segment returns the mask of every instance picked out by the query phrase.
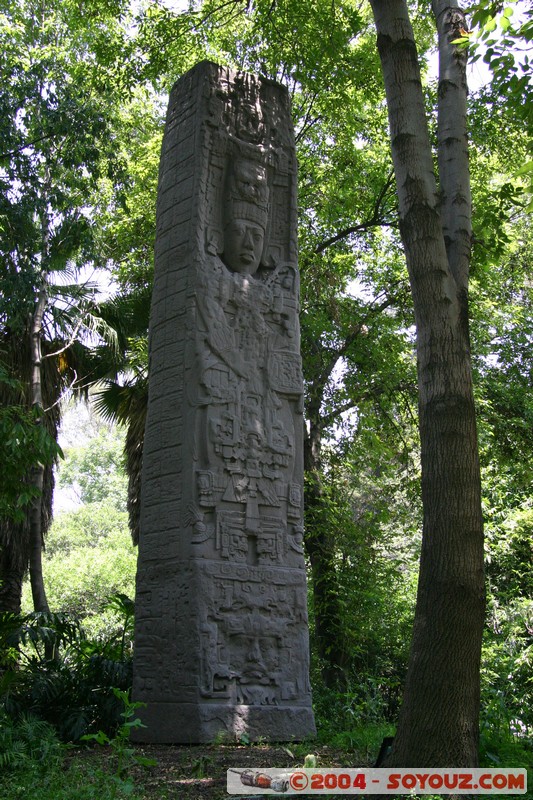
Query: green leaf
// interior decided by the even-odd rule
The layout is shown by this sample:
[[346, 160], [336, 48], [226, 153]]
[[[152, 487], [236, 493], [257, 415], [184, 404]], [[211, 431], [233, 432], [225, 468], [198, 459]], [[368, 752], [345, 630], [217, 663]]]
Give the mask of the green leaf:
[[138, 765], [145, 767], [152, 767], [158, 765], [158, 760], [142, 756], [136, 755], [135, 760]]
[[523, 165], [517, 170], [514, 173], [515, 176], [527, 175], [528, 174], [533, 173], [533, 160], [530, 160]]

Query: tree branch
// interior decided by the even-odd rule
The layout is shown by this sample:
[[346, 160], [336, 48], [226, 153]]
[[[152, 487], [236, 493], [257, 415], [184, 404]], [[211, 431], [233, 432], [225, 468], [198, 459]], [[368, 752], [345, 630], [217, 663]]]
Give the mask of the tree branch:
[[355, 233], [362, 232], [378, 226], [389, 227], [393, 224], [384, 221], [381, 216], [383, 202], [388, 191], [393, 183], [395, 171], [391, 170], [384, 185], [381, 189], [375, 202], [373, 210], [369, 219], [362, 223], [343, 229], [333, 236], [325, 240], [315, 248], [315, 254], [319, 254], [335, 243]]
[[45, 414], [61, 403], [64, 397], [72, 390], [78, 379], [78, 375], [76, 371], [77, 370], [73, 370], [74, 374], [74, 377], [70, 385], [63, 390], [58, 398], [52, 405], [42, 411], [44, 412]]
[[21, 152], [25, 149], [45, 140], [53, 138], [59, 134], [55, 133], [50, 133], [41, 136], [29, 142], [26, 142], [21, 145], [13, 150], [4, 153], [0, 153], [0, 160], [13, 156]]
[[380, 313], [390, 306], [394, 301], [394, 297], [386, 297], [388, 298], [378, 305], [373, 305], [365, 316], [352, 330], [346, 337], [342, 345], [337, 349], [332, 351], [331, 356], [324, 368], [313, 383], [321, 388], [321, 393], [323, 393], [323, 389], [330, 377], [339, 359], [345, 356], [351, 346], [364, 329], [369, 319], [376, 314]]
[[80, 318], [69, 340], [65, 346], [58, 350], [44, 355], [43, 358], [50, 358], [59, 355], [69, 349], [75, 341], [83, 323], [83, 320]]
[[343, 413], [356, 407], [364, 398], [360, 398], [357, 400], [353, 400], [347, 401], [339, 406], [334, 410], [323, 416], [321, 422], [321, 426], [325, 427], [330, 424], [336, 419]]
[[299, 143], [299, 142], [308, 129], [320, 119], [320, 117], [316, 117], [313, 119], [311, 119], [311, 112], [313, 108], [314, 103], [319, 92], [315, 92], [312, 97], [308, 106], [302, 126], [299, 131], [295, 138], [295, 143]]

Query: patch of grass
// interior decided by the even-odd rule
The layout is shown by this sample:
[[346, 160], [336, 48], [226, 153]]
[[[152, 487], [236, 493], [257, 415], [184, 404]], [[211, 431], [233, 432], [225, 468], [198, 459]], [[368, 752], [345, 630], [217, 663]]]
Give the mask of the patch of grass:
[[[111, 800], [117, 796], [116, 787], [109, 774], [87, 763], [74, 762], [65, 769], [57, 765], [48, 767], [29, 762], [28, 764], [0, 777], [0, 795], [3, 800], [74, 800]], [[130, 792], [127, 796], [132, 800], [140, 800], [140, 796]], [[119, 797], [126, 797], [126, 794], [119, 793]]]
[[[346, 752], [357, 765], [373, 765], [378, 755], [382, 741], [385, 737], [394, 735], [394, 725], [384, 722], [380, 724], [376, 723], [358, 726], [345, 730], [334, 732], [330, 729], [325, 734], [324, 741], [329, 747]], [[319, 731], [320, 740], [322, 738]]]
[[145, 758], [129, 745], [130, 729], [141, 725], [140, 720], [134, 719], [134, 712], [139, 704], [131, 702], [128, 693], [114, 690], [117, 697], [123, 704], [124, 710], [122, 714], [124, 721], [112, 739], [102, 732], [93, 736], [99, 744], [109, 746], [105, 750], [101, 747], [95, 758], [86, 751], [80, 751], [74, 755], [71, 747], [61, 743], [54, 728], [44, 721], [30, 715], [22, 715], [14, 719], [0, 710], [0, 799], [5, 800], [99, 800], [119, 800], [126, 797], [136, 800], [137, 796], [133, 778], [130, 773], [132, 767], [154, 765], [154, 761]]

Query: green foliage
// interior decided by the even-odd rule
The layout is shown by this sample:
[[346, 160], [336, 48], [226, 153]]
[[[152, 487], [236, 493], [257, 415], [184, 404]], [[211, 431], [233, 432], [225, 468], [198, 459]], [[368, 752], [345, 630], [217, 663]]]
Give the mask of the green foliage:
[[[325, 532], [335, 543], [329, 569], [334, 571], [336, 582], [326, 591], [336, 591], [337, 627], [328, 624], [328, 640], [333, 645], [340, 640], [347, 655], [344, 665], [347, 686], [343, 698], [343, 719], [351, 719], [350, 725], [394, 719], [399, 703], [405, 673], [414, 606], [416, 574], [420, 542], [420, 509], [415, 490], [418, 468], [408, 453], [396, 450], [397, 441], [385, 424], [381, 429], [382, 436], [379, 440], [372, 429], [362, 423], [354, 440], [340, 437], [325, 448], [320, 505], [308, 505], [306, 512], [306, 541], [309, 549], [309, 538]], [[318, 674], [325, 666], [313, 648], [313, 682], [320, 698], [323, 690]], [[317, 595], [313, 582], [310, 598], [311, 640], [314, 644], [317, 609]], [[407, 427], [403, 436], [410, 436]]]
[[533, 89], [533, 69], [530, 56], [531, 42], [533, 38], [533, 12], [527, 4], [516, 4], [512, 2], [478, 2], [471, 9], [473, 27], [477, 28], [477, 39], [484, 44], [483, 50], [475, 41], [473, 48], [473, 61], [483, 57], [483, 61], [489, 66], [493, 76], [493, 88], [501, 93], [530, 126], [532, 122], [531, 111], [531, 96]]
[[[118, 199], [116, 185], [111, 177], [100, 179], [98, 190], [98, 203], [95, 213], [95, 245], [103, 261], [108, 264], [122, 288], [142, 293], [151, 282], [153, 273], [153, 256], [155, 237], [155, 206], [157, 194], [157, 178], [163, 126], [163, 114], [156, 97], [148, 90], [137, 86], [133, 96], [120, 110], [116, 123], [117, 130], [115, 139], [118, 152], [127, 179], [121, 184]], [[125, 317], [116, 321], [116, 329], [120, 332], [126, 326], [128, 310], [120, 308]], [[150, 308], [145, 295], [144, 314]]]
[[[74, 800], [114, 800], [117, 796], [111, 777], [103, 770], [86, 763], [81, 759], [74, 761], [67, 761], [65, 765], [44, 771], [35, 769], [32, 764], [23, 770], [0, 777], [0, 790], [3, 800]], [[141, 796], [135, 792], [128, 794], [122, 793], [118, 796], [128, 797], [132, 800], [141, 800]]]
[[496, 521], [493, 516], [492, 525], [488, 528], [487, 537], [488, 550], [487, 557], [487, 574], [491, 589], [501, 605], [511, 608], [513, 602], [520, 598], [533, 597], [533, 508], [527, 506], [523, 508], [507, 509], [507, 513], [500, 520], [497, 528], [493, 525]]
[[[485, 170], [493, 191], [480, 215], [491, 214], [500, 223], [491, 236], [488, 228], [487, 235], [499, 239], [502, 219], [512, 217], [512, 205], [523, 206], [528, 213], [533, 209], [533, 162], [531, 158], [531, 133], [533, 126], [532, 100], [533, 92], [533, 62], [530, 55], [533, 32], [533, 13], [527, 2], [511, 2], [478, 2], [471, 6], [473, 34], [464, 39], [464, 44], [469, 46], [472, 63], [482, 60], [491, 73], [490, 85], [480, 93], [479, 98], [485, 107], [485, 118], [491, 117], [493, 122], [486, 125], [482, 138], [491, 141], [491, 128], [497, 127], [500, 132], [505, 130], [505, 136], [500, 136], [504, 151], [512, 141], [515, 149], [509, 152], [509, 157], [501, 165], [500, 175]], [[501, 199], [501, 210], [498, 201], [498, 194]], [[485, 149], [481, 138], [480, 148]]]
[[483, 466], [486, 471], [485, 481], [489, 515], [491, 519], [503, 507], [527, 504], [533, 472], [530, 456], [533, 444], [533, 401], [531, 395], [531, 349], [533, 345], [533, 294], [531, 278], [531, 259], [533, 251], [533, 229], [526, 219], [519, 217], [509, 229], [513, 242], [507, 246], [505, 258], [491, 264], [490, 268], [477, 277], [475, 283], [474, 318], [472, 328], [475, 349], [478, 355], [474, 362], [478, 378], [478, 402], [480, 422], [480, 447]]
[[486, 631], [483, 653], [482, 682], [483, 714], [482, 728], [488, 737], [516, 738], [524, 742], [533, 740], [533, 620], [533, 603], [530, 598], [516, 598], [499, 607], [497, 596], [492, 595], [490, 599], [490, 610], [489, 625]]
[[[136, 552], [131, 542], [126, 511], [116, 511], [115, 506], [105, 502], [85, 505], [75, 512], [64, 512], [57, 517], [51, 527], [43, 560], [43, 569], [50, 605], [79, 618], [90, 636], [108, 638], [118, 633], [122, 624], [121, 616], [117, 614], [117, 609], [109, 606], [107, 602], [108, 597], [115, 594], [132, 595], [134, 590], [136, 563]], [[26, 583], [23, 593], [23, 608], [31, 608], [30, 586]]]
[[95, 800], [113, 800], [118, 796], [127, 796], [135, 800], [132, 783], [127, 780], [119, 785], [112, 775], [87, 761], [66, 759], [66, 749], [60, 743], [52, 726], [32, 716], [24, 716], [14, 719], [0, 711], [0, 793], [3, 800]]
[[533, 650], [533, 603], [528, 600], [510, 604], [507, 608], [496, 609], [492, 601], [490, 627], [486, 630], [482, 658], [481, 680], [482, 698], [480, 729], [480, 763], [491, 768], [512, 766], [528, 768], [528, 783], [530, 787], [533, 775], [531, 770], [533, 746]]
[[[50, 561], [64, 559], [80, 548], [86, 550], [95, 549], [111, 550], [115, 548], [128, 548], [131, 544], [127, 537], [127, 516], [123, 510], [117, 510], [114, 503], [103, 502], [82, 505], [79, 509], [59, 513], [53, 521], [47, 540], [45, 555]], [[61, 603], [57, 603], [56, 607], [61, 607]]]
[[[4, 673], [0, 686], [4, 708], [13, 717], [30, 713], [50, 723], [63, 741], [75, 741], [88, 732], [102, 728], [109, 732], [113, 731], [119, 723], [121, 702], [113, 689], [127, 690], [132, 682], [131, 638], [133, 623], [133, 604], [127, 597], [120, 595], [110, 599], [110, 605], [123, 616], [123, 627], [119, 632], [106, 639], [89, 640], [78, 622], [64, 614], [1, 615], [0, 624], [0, 641], [3, 651], [10, 654], [10, 663], [14, 661], [13, 652], [18, 655], [18, 665]], [[54, 658], [47, 658], [46, 645], [52, 645]]]
[[18, 648], [28, 645], [40, 662], [44, 659], [45, 646], [59, 647], [70, 644], [80, 636], [81, 630], [78, 621], [63, 613], [35, 612], [25, 615], [18, 615], [7, 612], [2, 614], [2, 623], [0, 635], [0, 643], [4, 646]]
[[26, 768], [29, 762], [34, 762], [43, 768], [49, 768], [59, 763], [61, 752], [61, 747], [53, 727], [44, 721], [32, 716], [24, 715], [15, 720], [0, 709], [0, 770], [18, 770]]
[[[194, 761], [191, 767], [191, 774], [196, 778], [202, 779], [208, 774], [209, 768], [212, 764], [213, 760], [209, 755], [203, 754]], [[242, 734], [240, 738], [240, 743], [244, 745], [250, 744], [249, 737], [247, 741], [242, 741], [242, 737], [246, 734]]]
[[482, 673], [482, 753], [487, 765], [528, 764], [523, 755], [533, 739], [533, 686], [531, 681], [533, 632], [531, 595], [533, 590], [533, 521], [531, 496], [533, 408], [531, 396], [532, 297], [531, 288], [531, 224], [520, 216], [508, 225], [509, 239], [503, 259], [477, 278], [472, 330], [478, 357], [475, 362], [478, 379], [478, 395], [480, 450], [483, 472], [488, 616], [483, 648]]
[[87, 734], [81, 738], [85, 741], [93, 741], [98, 744], [109, 747], [112, 751], [115, 763], [111, 797], [115, 797], [117, 792], [121, 791], [128, 795], [132, 793], [134, 788], [133, 779], [128, 773], [133, 765], [137, 765], [146, 767], [153, 766], [158, 762], [140, 755], [128, 744], [132, 730], [145, 727], [139, 718], [134, 716], [136, 709], [146, 704], [131, 701], [129, 692], [114, 688], [113, 692], [116, 698], [122, 702], [124, 710], [120, 713], [123, 720], [113, 737], [109, 737], [106, 733], [100, 730], [95, 734]]
[[345, 690], [341, 691], [323, 686], [313, 668], [311, 675], [314, 688], [313, 697], [313, 707], [320, 740], [334, 744], [337, 736], [345, 733], [351, 735], [356, 731], [391, 725], [397, 709], [397, 698], [391, 713], [391, 699], [387, 694], [387, 687], [385, 681], [379, 678], [374, 678], [369, 674], [354, 675]]
[[[372, 756], [396, 714], [404, 675], [414, 600], [420, 526], [413, 395], [416, 365], [412, 345], [412, 314], [396, 227], [396, 199], [390, 178], [386, 116], [373, 33], [365, 7], [357, 3], [311, 2], [195, 3], [196, 10], [176, 14], [158, 2], [138, 3], [134, 25], [122, 0], [46, 2], [41, 26], [36, 3], [8, 3], [0, 20], [1, 66], [5, 84], [11, 87], [0, 108], [2, 253], [8, 268], [3, 276], [0, 319], [21, 327], [31, 307], [43, 264], [54, 274], [89, 262], [111, 268], [124, 294], [106, 306], [104, 320], [117, 331], [119, 351], [101, 347], [90, 367], [107, 378], [128, 375], [125, 386], [110, 382], [110, 405], [127, 421], [146, 395], [146, 337], [153, 255], [157, 169], [163, 114], [158, 91], [204, 55], [262, 73], [286, 82], [291, 95], [298, 147], [303, 350], [307, 417], [321, 425], [326, 443], [321, 471], [324, 487], [322, 507], [308, 514], [308, 529], [327, 530], [334, 542], [331, 566], [338, 584], [339, 632], [350, 660], [345, 691], [327, 691], [321, 684], [319, 658], [313, 653], [314, 698], [321, 737]], [[527, 203], [530, 61], [525, 53], [510, 52], [509, 43], [531, 42], [531, 14], [518, 21], [508, 4], [482, 2], [474, 7], [473, 25], [481, 27], [495, 82], [471, 102], [471, 159], [475, 213], [472, 338], [478, 384], [491, 606], [483, 659], [483, 755], [491, 763], [510, 764], [531, 734], [531, 519], [531, 230], [511, 218]], [[128, 687], [131, 634], [121, 620], [130, 621], [135, 562], [126, 523], [122, 458], [115, 438], [102, 433], [94, 443], [70, 450], [72, 457], [59, 472], [60, 483], [78, 486], [86, 507], [57, 517], [48, 538], [45, 571], [50, 604], [82, 619], [89, 640], [65, 618], [5, 618], [0, 632], [4, 666], [12, 666], [21, 649], [27, 664], [7, 677], [3, 689], [10, 703], [48, 714], [67, 739], [101, 727], [108, 739], [119, 717], [117, 697], [108, 687]], [[26, 412], [13, 406], [0, 409], [5, 473], [0, 510], [16, 516], [32, 497], [20, 491], [20, 476], [34, 463], [56, 456], [31, 437], [44, 434]], [[38, 800], [115, 796], [100, 776], [71, 772], [72, 793], [59, 782], [39, 786]], [[53, 289], [60, 302], [48, 317], [49, 330], [69, 339], [81, 319], [72, 302], [83, 294], [73, 284]], [[43, 642], [55, 642], [61, 653], [56, 663], [43, 664]], [[420, 6], [421, 50], [430, 43], [428, 23]], [[51, 245], [43, 262], [42, 223], [50, 227]], [[35, 793], [30, 781], [16, 796]], [[2, 796], [10, 800], [16, 789], [2, 787]], [[310, 601], [312, 634], [316, 609]], [[122, 593], [106, 606], [110, 592]]]
[[58, 485], [63, 488], [70, 487], [77, 493], [80, 501], [85, 504], [99, 503], [109, 500], [117, 510], [125, 511], [126, 507], [127, 480], [124, 470], [124, 434], [118, 426], [112, 427], [103, 427], [87, 444], [69, 448], [66, 452], [66, 457], [58, 473]]
[[[91, 38], [95, 33], [92, 14], [80, 16], [75, 4], [50, 1], [44, 5], [25, 0], [6, 4], [0, 26], [1, 57], [0, 67], [4, 81], [9, 83], [11, 92], [2, 94], [0, 140], [2, 159], [2, 252], [5, 268], [6, 293], [0, 296], [0, 319], [9, 320], [9, 327], [16, 335], [25, 329], [28, 315], [33, 313], [36, 293], [46, 286], [51, 298], [65, 301], [47, 305], [45, 323], [51, 340], [67, 324], [71, 332], [78, 331], [81, 323], [90, 327], [89, 319], [81, 311], [80, 300], [84, 294], [83, 288], [73, 279], [77, 267], [93, 257], [92, 228], [89, 210], [100, 174], [107, 173], [117, 178], [120, 168], [113, 144], [113, 117], [112, 88], [101, 81], [101, 64], [91, 49]], [[102, 38], [112, 29], [125, 39], [125, 29], [107, 14], [102, 4], [96, 25]], [[62, 273], [67, 280], [55, 281], [57, 273]]]
[[[61, 449], [45, 427], [40, 423], [41, 409], [30, 409], [22, 405], [2, 405], [0, 407], [0, 446], [2, 454], [3, 472], [0, 490], [0, 518], [9, 518], [17, 522], [24, 520], [28, 505], [38, 496], [38, 490], [27, 481], [30, 469], [37, 463], [50, 465], [63, 455]], [[9, 376], [6, 368], [0, 362], [0, 396], [4, 387], [20, 392], [21, 388], [20, 382]]]
[[[4, 3], [0, 20], [0, 72], [3, 83], [11, 88], [0, 96], [0, 258], [2, 262], [2, 291], [0, 295], [0, 335], [10, 368], [22, 384], [23, 404], [37, 408], [39, 425], [55, 440], [59, 424], [61, 396], [75, 385], [86, 388], [89, 369], [87, 353], [91, 336], [98, 334], [111, 343], [113, 332], [98, 316], [94, 284], [81, 278], [82, 270], [99, 267], [93, 232], [99, 177], [108, 175], [117, 191], [124, 177], [114, 143], [114, 90], [121, 81], [107, 81], [109, 60], [93, 45], [96, 33], [101, 42], [109, 35], [116, 46], [117, 74], [127, 39], [122, 19], [115, 19], [106, 2], [94, 4], [99, 14], [80, 14], [79, 6], [72, 2], [22, 0]], [[31, 567], [36, 607], [47, 608], [44, 587], [41, 583], [36, 546], [30, 555], [30, 545], [43, 540], [51, 516], [52, 478], [47, 459], [36, 459], [30, 466], [18, 503], [25, 512], [17, 517], [22, 530], [15, 530], [13, 520], [0, 531], [3, 551], [0, 567], [17, 573], [17, 577], [2, 574], [2, 602], [12, 608], [18, 608], [20, 579], [28, 563]], [[0, 404], [13, 405], [1, 392]]]
[[374, 764], [380, 749], [384, 737], [394, 735], [394, 727], [389, 723], [384, 722], [378, 723], [368, 723], [363, 726], [354, 726], [352, 721], [351, 727], [348, 723], [340, 730], [327, 729], [328, 735], [324, 739], [330, 746], [338, 748], [348, 753], [353, 753], [352, 763]]

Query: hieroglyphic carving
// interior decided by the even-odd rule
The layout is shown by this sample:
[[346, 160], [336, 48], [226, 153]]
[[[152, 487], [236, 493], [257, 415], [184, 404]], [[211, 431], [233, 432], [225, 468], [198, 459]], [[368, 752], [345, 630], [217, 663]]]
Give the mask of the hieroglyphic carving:
[[[275, 738], [310, 736], [315, 729], [310, 703], [302, 506], [303, 482], [303, 387], [299, 349], [298, 303], [299, 287], [296, 259], [296, 166], [286, 94], [280, 86], [248, 74], [234, 73], [206, 62], [189, 72], [172, 90], [163, 145], [158, 200], [158, 230], [150, 341], [151, 373], [143, 482], [134, 681], [135, 697], [149, 704], [143, 715], [149, 727], [138, 737], [150, 741], [209, 741], [221, 729]], [[162, 500], [160, 481], [165, 475], [165, 502], [175, 511], [174, 526], [158, 527], [157, 504]], [[180, 418], [170, 443], [159, 421], [162, 412], [166, 419]], [[168, 399], [179, 385], [184, 387], [179, 408], [172, 409]], [[158, 572], [165, 537], [172, 559]], [[179, 370], [168, 360], [178, 351]], [[191, 151], [190, 140], [196, 129], [196, 148]]]
[[302, 639], [302, 623], [307, 621], [305, 605], [301, 600], [303, 585], [301, 578], [290, 576], [281, 582], [272, 570], [243, 566], [238, 570], [224, 571], [214, 568], [206, 569], [202, 583], [205, 601], [203, 608], [202, 695], [213, 699], [224, 697], [237, 704], [264, 705], [279, 705], [284, 701], [296, 699], [309, 692], [307, 669], [298, 652], [298, 644], [305, 648], [305, 635]]

